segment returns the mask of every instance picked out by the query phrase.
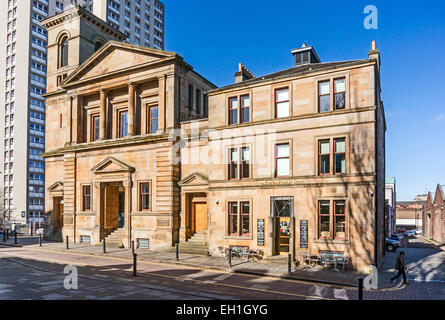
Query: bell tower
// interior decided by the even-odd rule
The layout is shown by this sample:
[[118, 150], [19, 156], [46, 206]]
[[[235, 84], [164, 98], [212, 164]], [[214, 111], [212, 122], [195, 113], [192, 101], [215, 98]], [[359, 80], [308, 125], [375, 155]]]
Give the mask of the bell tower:
[[47, 65], [47, 93], [51, 93], [60, 89], [60, 85], [68, 75], [72, 72], [93, 54], [103, 45], [110, 40], [122, 41], [126, 39], [126, 35], [122, 33], [80, 6], [76, 6], [59, 14], [42, 21], [42, 25], [48, 30]]

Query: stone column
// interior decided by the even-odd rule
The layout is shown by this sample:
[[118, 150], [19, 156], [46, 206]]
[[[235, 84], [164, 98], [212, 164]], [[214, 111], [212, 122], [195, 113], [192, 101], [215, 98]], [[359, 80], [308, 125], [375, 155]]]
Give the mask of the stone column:
[[72, 111], [71, 115], [72, 119], [71, 123], [72, 129], [72, 140], [71, 138], [72, 143], [77, 144], [79, 141], [79, 130], [80, 126], [79, 119], [79, 102], [81, 98], [76, 96], [71, 98], [72, 100], [72, 104], [71, 102], [72, 107]]
[[188, 209], [187, 204], [188, 206], [187, 196], [186, 192], [181, 192], [181, 204], [180, 221], [180, 225], [179, 242], [183, 242], [187, 241], [187, 224], [186, 219], [188, 211]]
[[95, 196], [96, 201], [94, 210], [95, 210], [96, 214], [96, 224], [95, 228], [97, 233], [98, 231], [98, 236], [97, 241], [99, 242], [103, 239], [101, 239], [103, 228], [103, 222], [102, 211], [104, 210], [103, 205], [103, 198], [104, 194], [103, 192], [104, 188], [104, 184], [103, 184], [99, 182], [95, 182], [94, 185], [95, 189], [95, 193], [93, 193], [93, 200]]
[[132, 207], [131, 203], [132, 197], [132, 183], [130, 179], [129, 179], [123, 183], [125, 190], [125, 210], [124, 217], [125, 215], [124, 222], [124, 240], [126, 237], [127, 241], [127, 245], [126, 243], [127, 248], [130, 248], [131, 244], [132, 236], [131, 224], [132, 226], [131, 219], [131, 213]]
[[128, 86], [128, 135], [132, 137], [135, 133], [135, 85], [131, 82]]
[[106, 136], [106, 92], [103, 90], [101, 90], [100, 93], [100, 140], [105, 140]]
[[77, 135], [78, 133], [77, 142], [79, 143], [86, 142], [84, 135], [86, 123], [84, 120], [84, 101], [83, 97], [79, 96], [78, 99], [78, 115], [77, 113], [78, 119], [78, 126]]
[[266, 243], [267, 247], [265, 249], [266, 253], [269, 257], [274, 255], [275, 237], [275, 221], [276, 219], [271, 217], [267, 217], [266, 220], [266, 224], [265, 228], [266, 228], [265, 232], [267, 235]]
[[159, 122], [158, 129], [160, 131], [165, 131], [166, 127], [166, 75], [165, 75], [158, 78], [159, 82], [159, 99], [158, 120], [158, 124]]
[[68, 100], [68, 107], [66, 113], [66, 136], [65, 145], [71, 145], [72, 141], [72, 117], [73, 101], [73, 97], [69, 97]]

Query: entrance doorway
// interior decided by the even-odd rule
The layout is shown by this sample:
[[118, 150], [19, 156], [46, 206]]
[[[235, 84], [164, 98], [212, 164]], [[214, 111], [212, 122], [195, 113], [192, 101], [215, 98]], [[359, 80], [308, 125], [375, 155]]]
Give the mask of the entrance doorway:
[[208, 220], [207, 219], [207, 198], [205, 193], [192, 193], [186, 195], [186, 213], [185, 217], [186, 237], [186, 241], [193, 237], [196, 234], [203, 234], [207, 229]]
[[195, 233], [197, 233], [204, 232], [207, 228], [207, 203], [199, 203], [195, 202], [197, 203], [193, 203], [193, 212], [195, 223]]
[[125, 224], [125, 191], [119, 191], [119, 228], [123, 228]]
[[54, 197], [53, 200], [53, 227], [54, 231], [62, 230], [63, 226], [63, 197]]
[[273, 217], [274, 231], [274, 255], [286, 255], [291, 253], [291, 247], [293, 236], [292, 226], [293, 210], [293, 197], [271, 197], [271, 216]]
[[107, 183], [104, 188], [104, 202], [103, 223], [103, 229], [105, 237], [114, 231], [119, 228], [123, 228], [125, 224], [124, 216], [125, 206], [125, 200], [124, 189], [121, 183]]
[[278, 229], [276, 233], [277, 237], [278, 254], [282, 255], [286, 255], [291, 252], [290, 251], [290, 218], [288, 217], [279, 217]]

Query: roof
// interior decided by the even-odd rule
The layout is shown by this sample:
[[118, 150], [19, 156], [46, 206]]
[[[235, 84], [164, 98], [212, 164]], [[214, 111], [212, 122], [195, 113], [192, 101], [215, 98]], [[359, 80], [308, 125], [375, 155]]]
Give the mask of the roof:
[[442, 197], [442, 198], [445, 202], [445, 192], [444, 194], [445, 185], [439, 185], [438, 188], [441, 193]]
[[386, 184], [395, 184], [395, 178], [391, 177], [393, 178], [386, 178], [385, 181]]
[[225, 90], [263, 82], [276, 79], [284, 78], [289, 76], [293, 76], [313, 73], [318, 71], [329, 70], [344, 67], [354, 66], [367, 63], [374, 62], [374, 59], [364, 59], [360, 60], [354, 60], [337, 62], [319, 63], [315, 63], [296, 66], [288, 69], [269, 74], [251, 79], [230, 85], [222, 87], [209, 91], [209, 93], [213, 93]]
[[410, 208], [415, 209], [416, 207], [424, 205], [426, 201], [397, 201], [396, 203], [396, 207]]

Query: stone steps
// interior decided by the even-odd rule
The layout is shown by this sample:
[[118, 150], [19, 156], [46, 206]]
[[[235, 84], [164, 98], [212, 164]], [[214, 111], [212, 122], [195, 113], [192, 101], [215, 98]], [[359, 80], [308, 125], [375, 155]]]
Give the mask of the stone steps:
[[106, 245], [107, 247], [118, 248], [122, 246], [123, 244], [123, 229], [118, 229], [116, 230], [107, 236], [105, 238]]
[[46, 241], [57, 242], [63, 242], [62, 235], [62, 234], [61, 230], [57, 231], [52, 233], [52, 234], [44, 236], [44, 240]]
[[188, 241], [179, 243], [179, 252], [190, 254], [203, 255], [209, 255], [208, 244], [205, 240], [205, 236], [204, 233], [196, 233], [195, 235], [191, 237]]

